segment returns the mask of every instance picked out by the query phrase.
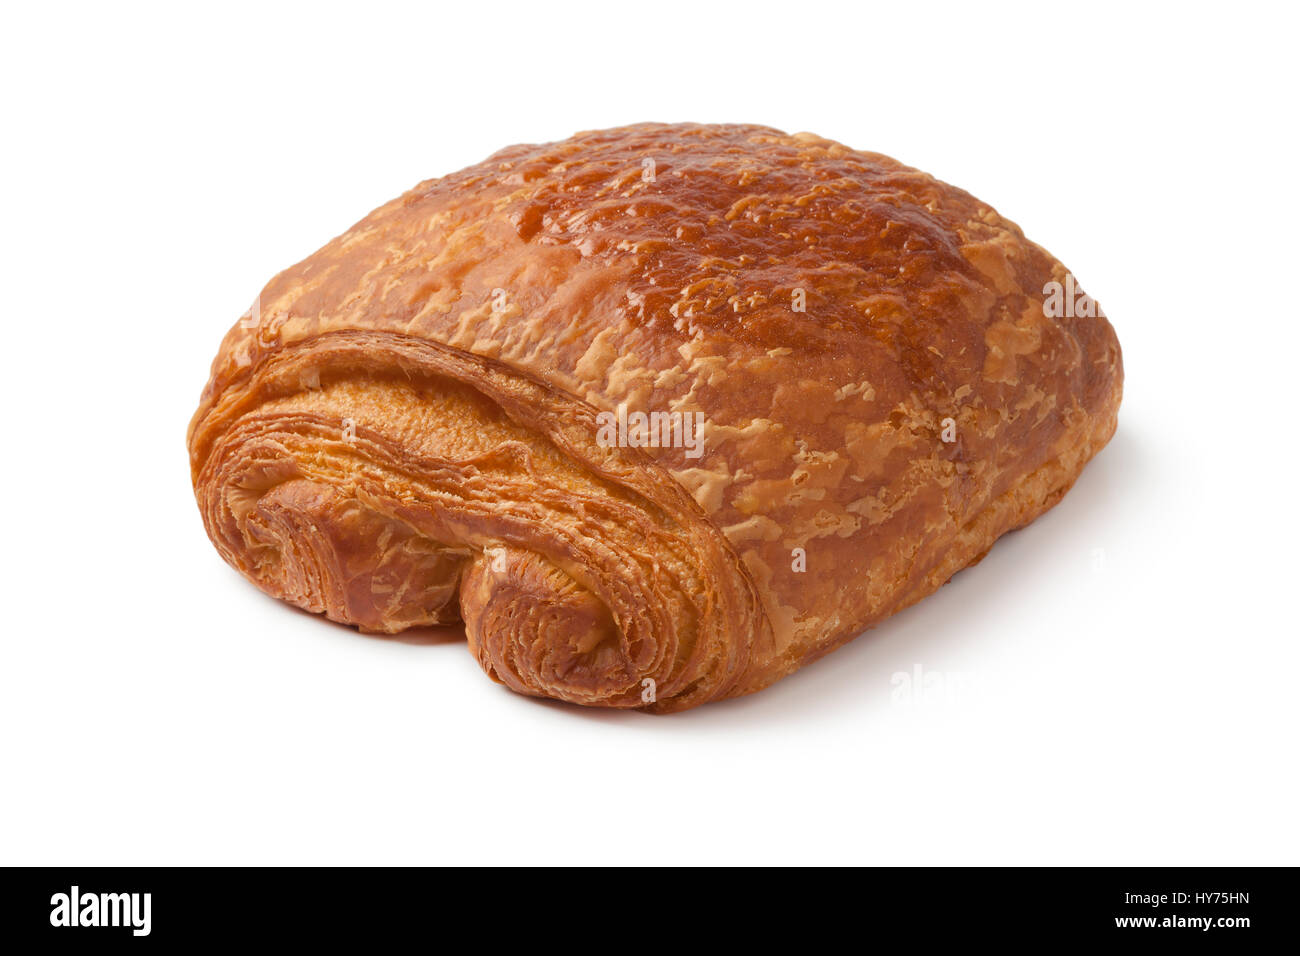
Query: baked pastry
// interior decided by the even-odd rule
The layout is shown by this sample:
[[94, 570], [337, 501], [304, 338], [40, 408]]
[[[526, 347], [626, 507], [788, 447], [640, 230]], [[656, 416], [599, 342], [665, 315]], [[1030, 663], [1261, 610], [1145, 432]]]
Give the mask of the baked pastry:
[[224, 559], [272, 596], [376, 633], [463, 619], [470, 649], [490, 675], [518, 692], [598, 706], [677, 710], [763, 688], [929, 593], [1059, 500], [1114, 431], [1122, 384], [1121, 350], [1109, 323], [1061, 264], [983, 202], [896, 161], [813, 136], [755, 126], [643, 124], [506, 149], [466, 170], [420, 184], [272, 280], [224, 339], [188, 434], [194, 489], [209, 535]]

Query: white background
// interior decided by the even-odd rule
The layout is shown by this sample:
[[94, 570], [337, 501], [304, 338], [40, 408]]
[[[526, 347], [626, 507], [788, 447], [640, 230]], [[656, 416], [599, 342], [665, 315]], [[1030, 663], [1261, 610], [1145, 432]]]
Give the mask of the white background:
[[[1038, 5], [697, 3], [212, 5], [205, 14], [171, 7], [8, 5], [2, 30], [3, 376], [4, 609], [0, 691], [0, 862], [51, 864], [370, 863], [874, 863], [1297, 864], [1296, 395], [1298, 365], [1295, 21], [1290, 7], [1084, 4], [1066, 13]], [[1118, 433], [1061, 505], [915, 608], [762, 694], [667, 717], [595, 712], [520, 698], [489, 682], [462, 645], [368, 638], [273, 602], [224, 565], [206, 539], [190, 489], [184, 433], [220, 338], [270, 277], [421, 179], [453, 171], [507, 145], [644, 120], [758, 122], [887, 153], [976, 193], [1061, 258], [1107, 309], [1123, 345], [1128, 377]], [[929, 690], [904, 701], [896, 674], [918, 671]]]

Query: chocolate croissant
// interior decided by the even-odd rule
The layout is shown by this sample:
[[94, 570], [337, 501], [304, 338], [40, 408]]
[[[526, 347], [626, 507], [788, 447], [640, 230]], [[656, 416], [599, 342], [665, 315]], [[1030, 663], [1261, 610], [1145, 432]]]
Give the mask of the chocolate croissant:
[[194, 490], [208, 533], [223, 558], [268, 594], [372, 633], [463, 621], [469, 648], [490, 676], [521, 693], [598, 706], [674, 711], [763, 688], [928, 594], [1059, 500], [1114, 431], [1123, 375], [1118, 341], [1106, 318], [1059, 262], [986, 204], [915, 169], [817, 137], [756, 126], [643, 124], [506, 149], [472, 168], [418, 185], [271, 281], [224, 339], [188, 434]]

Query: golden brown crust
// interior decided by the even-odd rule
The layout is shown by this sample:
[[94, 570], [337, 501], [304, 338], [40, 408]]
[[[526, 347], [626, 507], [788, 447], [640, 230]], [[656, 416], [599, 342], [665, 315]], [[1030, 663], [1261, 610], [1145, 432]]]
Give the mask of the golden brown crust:
[[[518, 691], [596, 705], [672, 710], [761, 688], [930, 592], [1057, 500], [1114, 430], [1122, 379], [1119, 345], [1104, 316], [1047, 315], [1044, 288], [1070, 282], [1062, 265], [974, 197], [885, 157], [761, 127], [649, 124], [579, 135], [558, 144], [512, 147], [465, 171], [421, 184], [267, 284], [257, 313], [227, 334], [189, 433], [195, 489], [208, 529], [222, 556], [272, 594], [339, 620], [383, 632], [464, 617], [471, 648], [489, 673]], [[704, 455], [683, 447], [607, 447], [598, 440], [597, 413], [628, 410], [703, 413]]]

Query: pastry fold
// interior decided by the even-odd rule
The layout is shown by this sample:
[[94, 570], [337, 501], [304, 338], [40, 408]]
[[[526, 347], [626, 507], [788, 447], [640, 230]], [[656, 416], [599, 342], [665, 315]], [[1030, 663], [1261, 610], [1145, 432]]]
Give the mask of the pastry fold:
[[519, 692], [597, 706], [676, 710], [762, 688], [930, 592], [1059, 499], [1114, 430], [1123, 376], [1119, 347], [1109, 323], [1061, 264], [974, 197], [882, 156], [762, 127], [645, 124], [505, 150], [477, 166], [419, 185], [271, 281], [223, 342], [188, 435], [195, 494], [209, 535], [224, 559], [272, 596], [377, 633], [463, 620], [470, 648], [489, 675]]

